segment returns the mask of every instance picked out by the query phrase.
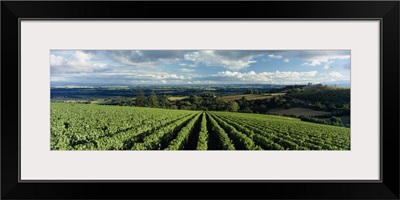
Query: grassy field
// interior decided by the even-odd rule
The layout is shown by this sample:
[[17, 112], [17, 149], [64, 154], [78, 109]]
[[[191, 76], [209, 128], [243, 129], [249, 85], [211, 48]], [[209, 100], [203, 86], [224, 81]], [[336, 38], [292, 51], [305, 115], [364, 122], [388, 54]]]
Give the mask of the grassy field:
[[171, 101], [183, 100], [188, 98], [190, 96], [178, 96], [176, 97], [168, 97], [168, 100]]
[[273, 93], [271, 94], [247, 94], [235, 95], [231, 95], [223, 96], [222, 99], [226, 101], [232, 101], [240, 99], [244, 96], [247, 100], [265, 99], [275, 97], [273, 96], [278, 96], [286, 94], [284, 93]]
[[317, 111], [305, 108], [292, 108], [288, 109], [274, 109], [269, 112], [270, 113], [282, 115], [284, 114], [289, 115], [306, 116], [315, 116], [329, 114], [329, 112], [321, 111]]
[[98, 99], [94, 101], [91, 101], [92, 104], [101, 104], [106, 102], [108, 102], [103, 99]]

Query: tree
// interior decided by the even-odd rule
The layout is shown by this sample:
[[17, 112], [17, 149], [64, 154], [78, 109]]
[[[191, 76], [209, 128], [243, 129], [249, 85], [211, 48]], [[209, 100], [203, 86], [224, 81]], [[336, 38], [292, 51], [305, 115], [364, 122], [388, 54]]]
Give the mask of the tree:
[[273, 98], [273, 102], [276, 103], [278, 102], [279, 98], [278, 96], [274, 96]]
[[158, 107], [158, 100], [155, 92], [153, 91], [152, 91], [149, 97], [149, 106], [152, 107]]
[[324, 107], [324, 105], [320, 102], [319, 101], [315, 103], [315, 107], [318, 109], [323, 109]]
[[229, 111], [233, 112], [237, 112], [240, 108], [238, 103], [234, 101], [232, 101], [231, 103], [230, 101], [229, 107]]
[[225, 101], [221, 98], [220, 97], [216, 97], [215, 102], [217, 112], [218, 111], [222, 111], [227, 110], [227, 106]]
[[330, 118], [331, 123], [337, 125], [338, 125], [342, 123], [341, 118], [333, 116]]
[[159, 104], [161, 107], [162, 108], [169, 108], [171, 105], [171, 103], [168, 99], [166, 95], [161, 95], [163, 96], [159, 97]]
[[196, 108], [200, 107], [202, 104], [203, 99], [201, 97], [194, 95], [190, 95], [189, 100], [191, 102], [192, 106], [192, 110], [196, 110]]
[[145, 106], [145, 97], [143, 91], [140, 89], [138, 92], [138, 94], [136, 100], [136, 106], [142, 107]]
[[253, 94], [254, 92], [254, 90], [250, 89], [249, 89], [243, 94]]

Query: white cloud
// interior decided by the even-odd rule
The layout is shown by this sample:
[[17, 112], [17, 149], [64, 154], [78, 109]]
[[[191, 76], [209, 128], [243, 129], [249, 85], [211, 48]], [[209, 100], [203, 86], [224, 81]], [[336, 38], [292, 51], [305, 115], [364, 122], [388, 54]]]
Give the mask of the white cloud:
[[51, 77], [51, 81], [60, 82], [75, 82], [79, 83], [102, 84], [112, 83], [125, 84], [129, 85], [132, 84], [158, 84], [163, 83], [167, 84], [172, 83], [184, 83], [186, 77], [179, 75], [175, 74], [171, 74], [161, 71], [154, 71], [151, 73], [145, 70], [128, 70], [124, 69], [120, 71], [118, 70], [111, 70], [103, 72], [87, 73], [67, 73], [53, 74]]
[[58, 56], [51, 54], [50, 58], [50, 62], [51, 66], [62, 66], [64, 62], [68, 61], [61, 56]]
[[273, 54], [269, 54], [268, 57], [273, 58], [282, 59], [283, 57], [282, 56], [278, 56]]
[[217, 82], [216, 81], [206, 80], [204, 81], [199, 80], [195, 81], [192, 81], [191, 84], [217, 84]]
[[120, 56], [110, 55], [115, 57], [113, 57], [113, 60], [116, 62], [123, 65], [127, 65], [137, 67], [153, 67], [155, 66], [157, 62], [155, 61], [147, 61], [137, 60], [133, 60], [128, 57]]
[[[324, 64], [324, 68], [327, 69], [329, 69], [329, 64], [333, 63], [333, 60], [336, 59], [349, 59], [350, 57], [350, 55], [337, 55], [333, 54], [331, 55], [313, 56], [312, 56], [306, 60], [309, 60], [302, 65], [317, 66]], [[328, 66], [328, 68], [325, 67]]]
[[196, 65], [200, 65], [200, 64], [208, 66], [221, 66], [235, 71], [247, 68], [253, 63], [255, 63], [258, 61], [253, 60], [253, 55], [240, 56], [230, 55], [219, 54], [214, 51], [209, 50], [211, 51], [198, 51], [186, 53], [183, 58], [187, 61], [191, 61]]
[[287, 62], [291, 61], [287, 58], [285, 58], [281, 55], [269, 54], [268, 56], [269, 58], [278, 59], [282, 60], [282, 61], [287, 63]]
[[185, 54], [184, 55], [184, 59], [190, 61], [195, 61], [200, 57], [200, 53], [198, 52], [193, 52]]
[[89, 53], [85, 53], [81, 51], [75, 51], [71, 56], [67, 57], [58, 56], [53, 54], [50, 55], [50, 64], [52, 71], [52, 73], [75, 72], [77, 73], [82, 72], [92, 72], [97, 69], [101, 69], [106, 67], [106, 64], [95, 60], [95, 56]]
[[270, 59], [271, 58], [277, 58], [281, 57], [281, 60], [282, 58], [284, 62], [286, 62], [285, 58], [290, 58], [290, 60], [295, 59], [299, 59], [304, 61], [303, 65], [312, 66], [320, 66], [325, 67], [326, 63], [328, 63], [336, 59], [350, 59], [351, 51], [349, 50], [275, 50], [277, 51], [271, 50], [273, 51], [268, 51]]
[[312, 60], [303, 64], [304, 65], [314, 66], [321, 65], [321, 61], [317, 60]]
[[345, 81], [349, 81], [350, 79], [349, 73], [348, 75], [346, 71], [339, 72], [337, 71], [331, 71], [333, 72], [325, 73], [320, 73], [318, 79], [319, 82], [325, 82], [323, 83], [332, 82]]
[[332, 60], [327, 60], [329, 61], [325, 62], [324, 69], [330, 69], [331, 64], [335, 62]]
[[290, 71], [282, 72], [278, 71], [274, 72], [265, 72], [257, 73], [253, 71], [248, 72], [244, 73], [231, 71], [223, 71], [211, 76], [215, 79], [219, 81], [243, 83], [255, 83], [278, 84], [297, 84], [304, 83], [308, 81], [314, 80], [318, 73], [317, 71], [299, 72], [294, 72]]
[[187, 73], [195, 71], [194, 69], [182, 68], [181, 67], [180, 71], [186, 73]]
[[105, 51], [98, 51], [99, 54], [104, 54], [102, 55], [113, 61], [122, 65], [127, 65], [135, 67], [139, 67], [156, 68], [161, 64], [172, 64], [179, 63], [183, 59], [183, 55], [185, 51], [165, 50], [109, 50]]
[[340, 72], [332, 71], [334, 72], [330, 72], [329, 75], [333, 77], [339, 78], [343, 77], [343, 74], [339, 73]]
[[174, 74], [162, 74], [164, 75], [160, 75], [154, 76], [158, 79], [183, 79], [181, 80], [186, 79], [182, 76], [181, 76]]

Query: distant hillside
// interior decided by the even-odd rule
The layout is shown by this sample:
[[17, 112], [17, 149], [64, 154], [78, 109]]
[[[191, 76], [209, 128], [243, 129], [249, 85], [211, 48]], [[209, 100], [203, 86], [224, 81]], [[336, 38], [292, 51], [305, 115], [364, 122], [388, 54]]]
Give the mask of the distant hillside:
[[330, 86], [322, 84], [317, 84], [315, 85], [308, 85], [303, 87], [302, 89], [306, 91], [319, 90], [329, 90], [346, 89], [350, 89], [345, 87], [339, 86]]
[[342, 109], [350, 109], [350, 89], [346, 88], [330, 86], [319, 84], [317, 85], [309, 85], [302, 88], [296, 88], [291, 90], [286, 93], [286, 97], [301, 100], [306, 103], [310, 104], [311, 103], [323, 110], [335, 110], [339, 108]]

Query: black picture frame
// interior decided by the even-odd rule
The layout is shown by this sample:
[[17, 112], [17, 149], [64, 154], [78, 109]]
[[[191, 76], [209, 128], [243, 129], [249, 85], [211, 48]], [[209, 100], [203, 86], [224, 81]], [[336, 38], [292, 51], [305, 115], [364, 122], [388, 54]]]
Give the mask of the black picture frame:
[[[202, 2], [178, 1], [171, 2], [163, 1], [156, 2], [121, 1], [1, 1], [1, 134], [1, 199], [183, 199], [202, 199], [206, 198], [229, 199], [388, 199], [399, 199], [399, 63], [399, 15], [400, 5], [399, 1], [260, 1], [247, 2], [237, 1]], [[177, 182], [112, 182], [80, 181], [40, 182], [19, 182], [19, 131], [20, 100], [19, 59], [19, 22], [21, 18], [28, 19], [154, 19], [166, 18], [171, 19], [203, 19], [207, 20], [222, 19], [332, 19], [340, 20], [355, 19], [381, 19], [381, 56], [382, 60], [381, 67], [381, 128], [382, 134], [381, 143], [382, 147], [381, 168], [382, 180], [377, 182], [360, 181], [354, 182], [288, 182], [284, 181], [266, 182], [231, 182], [227, 181], [219, 182], [199, 181]]]

